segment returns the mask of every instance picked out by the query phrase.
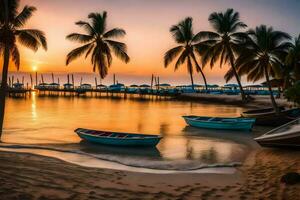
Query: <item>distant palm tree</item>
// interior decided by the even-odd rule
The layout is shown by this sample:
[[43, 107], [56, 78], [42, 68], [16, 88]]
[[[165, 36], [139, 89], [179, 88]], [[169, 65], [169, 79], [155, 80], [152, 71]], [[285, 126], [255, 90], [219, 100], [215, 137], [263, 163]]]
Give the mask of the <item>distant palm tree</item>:
[[18, 12], [18, 9], [20, 1], [18, 0], [1, 0], [0, 3], [0, 52], [3, 57], [3, 66], [1, 87], [0, 94], [0, 139], [2, 134], [3, 123], [5, 107], [5, 99], [7, 87], [7, 83], [8, 69], [10, 60], [14, 63], [18, 70], [20, 66], [20, 54], [18, 49], [17, 42], [22, 45], [35, 51], [42, 47], [46, 50], [47, 48], [47, 44], [45, 36], [43, 32], [39, 30], [35, 29], [23, 29], [23, 28], [32, 15], [36, 8], [31, 6], [25, 6], [21, 12]]
[[108, 69], [112, 63], [112, 50], [116, 56], [126, 63], [128, 63], [130, 59], [127, 53], [127, 47], [125, 43], [119, 42], [112, 39], [122, 37], [126, 34], [125, 30], [118, 28], [114, 28], [107, 31], [107, 12], [105, 11], [102, 13], [90, 13], [88, 16], [91, 22], [79, 21], [75, 23], [75, 24], [85, 29], [86, 34], [76, 33], [69, 34], [66, 38], [69, 40], [78, 42], [84, 45], [71, 51], [67, 56], [66, 65], [68, 64], [82, 55], [85, 54], [86, 59], [91, 53], [91, 62], [93, 66], [93, 72], [97, 69], [101, 77], [101, 78], [105, 78], [108, 73]]
[[198, 53], [197, 49], [199, 49], [198, 44], [200, 40], [200, 39], [196, 33], [196, 36], [193, 32], [193, 28], [192, 19], [193, 18], [187, 17], [176, 25], [174, 25], [170, 28], [170, 32], [172, 33], [174, 40], [180, 45], [171, 49], [165, 53], [164, 60], [164, 64], [166, 68], [172, 61], [178, 57], [178, 58], [175, 64], [175, 69], [176, 71], [179, 67], [179, 66], [185, 63], [187, 63], [187, 70], [190, 75], [193, 91], [194, 89], [194, 85], [193, 74], [194, 70], [193, 63], [195, 64], [195, 68], [197, 72], [200, 72], [203, 78], [205, 85], [207, 91], [207, 83], [206, 78], [200, 66], [197, 61], [196, 54], [197, 53]]
[[295, 39], [290, 49], [289, 50], [288, 55], [287, 55], [285, 60], [285, 64], [293, 70], [293, 74], [296, 81], [300, 80], [300, 33], [299, 36], [296, 38]]
[[238, 32], [239, 30], [247, 27], [247, 25], [240, 21], [239, 13], [234, 11], [233, 9], [227, 9], [225, 13], [221, 13], [213, 12], [209, 17], [209, 21], [216, 32], [207, 31], [203, 31], [199, 33], [199, 37], [206, 40], [201, 43], [209, 46], [204, 52], [202, 56], [202, 62], [204, 66], [209, 63], [211, 67], [214, 67], [217, 61], [220, 61], [221, 68], [226, 62], [230, 64], [231, 68], [225, 76], [227, 82], [235, 76], [241, 92], [242, 101], [246, 100], [245, 94], [238, 74], [236, 69], [235, 62], [236, 56], [240, 53], [241, 49], [241, 43], [247, 38], [247, 34], [243, 32]]
[[257, 81], [264, 77], [268, 86], [273, 107], [276, 112], [279, 112], [279, 110], [273, 95], [272, 87], [270, 81], [270, 76], [274, 78], [280, 76], [284, 59], [291, 45], [289, 41], [291, 37], [289, 34], [279, 31], [273, 30], [273, 28], [262, 25], [248, 31], [249, 39], [245, 45], [247, 47], [236, 61], [236, 65], [238, 69], [238, 73], [242, 75], [246, 74], [248, 81]]

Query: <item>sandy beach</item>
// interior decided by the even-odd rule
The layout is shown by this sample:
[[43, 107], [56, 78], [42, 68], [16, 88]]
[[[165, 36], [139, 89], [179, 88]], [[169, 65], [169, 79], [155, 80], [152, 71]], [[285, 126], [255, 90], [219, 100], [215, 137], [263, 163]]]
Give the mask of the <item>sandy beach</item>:
[[29, 154], [5, 152], [0, 151], [0, 182], [1, 180], [0, 193], [1, 199], [13, 199], [26, 200], [37, 199], [41, 200], [60, 199], [204, 199], [296, 199], [300, 199], [299, 191], [300, 185], [296, 185], [288, 186], [280, 182], [281, 176], [288, 172], [300, 172], [300, 151], [287, 151], [271, 149], [259, 149], [250, 155], [245, 163], [241, 167], [237, 168], [237, 173], [231, 174], [149, 174], [83, 167], [67, 163], [57, 159]]

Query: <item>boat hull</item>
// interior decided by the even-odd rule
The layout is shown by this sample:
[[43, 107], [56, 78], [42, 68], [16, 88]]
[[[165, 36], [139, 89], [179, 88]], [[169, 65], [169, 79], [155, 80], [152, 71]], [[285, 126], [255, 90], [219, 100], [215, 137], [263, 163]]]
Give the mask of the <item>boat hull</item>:
[[133, 146], [150, 147], [154, 147], [160, 142], [161, 138], [161, 137], [141, 138], [128, 138], [124, 139], [108, 137], [99, 137], [82, 133], [80, 131], [76, 131], [76, 132], [80, 138], [86, 141], [93, 143], [106, 145], [121, 146]]
[[300, 148], [300, 136], [296, 138], [283, 139], [279, 140], [261, 141], [256, 141], [258, 144], [264, 147], [287, 147]]
[[262, 146], [271, 147], [291, 147], [295, 148], [296, 147], [300, 147], [300, 118], [281, 126], [274, 129], [259, 137], [255, 138], [253, 139]]
[[227, 123], [208, 121], [200, 121], [191, 119], [187, 117], [184, 117], [185, 120], [188, 125], [199, 128], [215, 129], [232, 130], [244, 130], [248, 131], [252, 130], [255, 120], [249, 120], [247, 123], [246, 121], [242, 122], [225, 122]]
[[285, 124], [299, 117], [300, 115], [300, 109], [296, 108], [297, 109], [284, 110], [277, 114], [272, 110], [269, 109], [265, 109], [266, 112], [263, 112], [263, 109], [261, 113], [257, 112], [258, 113], [252, 112], [246, 112], [242, 113], [242, 117], [249, 118], [254, 118], [256, 119], [256, 123], [257, 125], [270, 126], [280, 126]]
[[261, 145], [261, 146], [270, 147], [300, 147], [300, 134], [298, 133], [295, 134], [286, 136], [281, 136], [275, 137], [277, 136], [270, 138], [255, 138], [255, 141]]

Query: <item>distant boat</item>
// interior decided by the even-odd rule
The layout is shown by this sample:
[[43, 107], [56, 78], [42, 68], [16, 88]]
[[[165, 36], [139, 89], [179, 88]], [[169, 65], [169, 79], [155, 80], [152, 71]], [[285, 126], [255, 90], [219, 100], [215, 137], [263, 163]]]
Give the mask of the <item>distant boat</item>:
[[193, 116], [183, 116], [184, 120], [185, 118], [186, 123], [192, 126], [200, 128], [220, 129], [237, 130], [252, 130], [253, 126], [255, 122], [255, 119], [239, 118], [231, 118], [213, 117]]
[[257, 142], [262, 146], [271, 147], [300, 147], [300, 119], [295, 120], [277, 128], [272, 130], [269, 132], [261, 136], [254, 139]]
[[115, 132], [99, 131], [80, 128], [79, 128], [75, 130], [75, 131], [82, 139], [90, 142], [95, 143], [107, 145], [122, 146], [136, 146], [153, 147], [157, 145], [162, 138], [161, 136], [157, 135], [136, 134]]
[[247, 118], [254, 118], [256, 119], [256, 123], [257, 125], [274, 126], [280, 126], [293, 120], [297, 119], [300, 115], [300, 108], [288, 109], [286, 111], [284, 107], [279, 107], [280, 113], [276, 113], [273, 108], [261, 109], [247, 111], [242, 113], [241, 116]]

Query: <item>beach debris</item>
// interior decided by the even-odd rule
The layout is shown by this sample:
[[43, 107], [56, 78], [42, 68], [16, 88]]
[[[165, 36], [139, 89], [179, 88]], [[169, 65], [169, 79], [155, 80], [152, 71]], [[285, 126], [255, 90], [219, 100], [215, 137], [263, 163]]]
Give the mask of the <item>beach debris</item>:
[[289, 185], [293, 185], [299, 183], [300, 183], [300, 174], [295, 172], [289, 172], [287, 173], [281, 177], [281, 182], [286, 184]]

